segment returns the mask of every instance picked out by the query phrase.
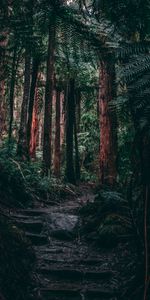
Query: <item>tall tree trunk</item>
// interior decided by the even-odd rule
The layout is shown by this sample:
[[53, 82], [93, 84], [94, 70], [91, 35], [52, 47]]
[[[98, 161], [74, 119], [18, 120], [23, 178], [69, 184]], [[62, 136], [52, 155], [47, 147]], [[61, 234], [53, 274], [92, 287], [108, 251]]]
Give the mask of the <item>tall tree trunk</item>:
[[0, 139], [2, 139], [4, 133], [6, 133], [7, 129], [6, 121], [7, 117], [7, 110], [5, 98], [5, 80], [6, 74], [5, 76], [7, 62], [6, 61], [6, 47], [8, 43], [8, 32], [6, 31], [1, 31], [0, 51]]
[[44, 115], [44, 108], [43, 106], [39, 114], [39, 123], [38, 138], [38, 149], [41, 153], [42, 152], [43, 146], [43, 138], [44, 132], [43, 127], [44, 123], [43, 125]]
[[61, 92], [60, 99], [60, 143], [61, 149], [63, 144], [64, 144], [65, 128], [65, 115], [64, 100], [64, 94], [65, 93]]
[[[27, 132], [27, 139], [28, 151], [30, 154], [32, 151], [30, 152], [30, 146], [32, 131], [31, 133], [32, 127], [33, 110], [34, 106], [35, 92], [38, 93], [38, 91], [36, 91], [36, 86], [38, 74], [39, 62], [39, 60], [35, 58], [34, 60], [33, 58], [33, 65], [32, 74], [32, 78], [30, 92], [29, 106], [28, 111], [28, 115]], [[34, 118], [35, 120], [35, 116], [34, 114]], [[36, 99], [37, 97], [37, 95], [36, 94]], [[33, 113], [36, 113], [36, 109], [35, 112]]]
[[76, 93], [76, 126], [78, 133], [80, 129], [80, 125], [81, 113], [81, 94], [80, 90], [77, 90]]
[[145, 275], [144, 296], [144, 300], [148, 299], [148, 297], [150, 290], [150, 280], [149, 282], [150, 276], [150, 217], [149, 219], [150, 213], [150, 142], [149, 129], [148, 127], [146, 131], [146, 128], [144, 133], [143, 131], [140, 136], [141, 143], [140, 144], [141, 164], [142, 170], [141, 174], [142, 176], [142, 180], [144, 191], [143, 195], [144, 201], [144, 244], [145, 264]]
[[48, 44], [47, 65], [46, 83], [45, 98], [45, 103], [44, 124], [44, 131], [43, 152], [43, 160], [44, 172], [47, 176], [50, 171], [51, 171], [52, 149], [51, 141], [52, 139], [52, 102], [53, 98], [54, 80], [54, 62], [55, 42], [55, 37], [56, 31], [55, 26], [55, 22], [53, 19], [53, 24], [51, 21], [49, 28], [49, 39]]
[[66, 138], [66, 125], [67, 109], [68, 95], [69, 87], [68, 89], [69, 84], [67, 81], [65, 84], [64, 91], [62, 97], [62, 108], [61, 112], [62, 110], [61, 121], [61, 147], [62, 153], [65, 148]]
[[[143, 225], [144, 247], [144, 254], [145, 258], [144, 267], [145, 276], [144, 281], [144, 291], [143, 300], [147, 300], [150, 293], [150, 236], [150, 217], [149, 219], [150, 213], [150, 133], [149, 135], [150, 122], [146, 123], [145, 128], [139, 126], [140, 122], [143, 118], [143, 113], [147, 110], [148, 112], [148, 106], [141, 110], [137, 109], [137, 99], [139, 99], [139, 91], [134, 91], [132, 94], [129, 89], [129, 96], [130, 110], [132, 117], [136, 134], [135, 139], [135, 143], [133, 151], [135, 152], [136, 166], [135, 178], [138, 184], [139, 174], [140, 176], [140, 182], [142, 183], [143, 189]], [[137, 148], [139, 152], [139, 156], [137, 156]], [[145, 102], [148, 105], [147, 98]], [[141, 101], [146, 99], [145, 98], [141, 99]], [[140, 200], [141, 202], [141, 197]]]
[[3, 135], [4, 131], [5, 133], [6, 125], [6, 111], [4, 102], [4, 98], [5, 84], [4, 80], [0, 80], [0, 140], [2, 139]]
[[116, 181], [117, 171], [116, 166], [117, 144], [117, 121], [115, 112], [110, 112], [109, 107], [109, 103], [112, 99], [115, 93], [115, 67], [113, 62], [105, 60], [101, 61], [100, 68], [100, 79], [99, 102], [100, 124], [100, 180], [101, 184], [109, 184], [113, 185]]
[[10, 112], [9, 129], [8, 137], [9, 139], [9, 143], [11, 142], [12, 132], [12, 128], [14, 109], [14, 95], [15, 85], [16, 69], [16, 63], [17, 49], [17, 45], [15, 45], [13, 58], [12, 69], [11, 79], [10, 90], [10, 96], [9, 100], [10, 106]]
[[19, 136], [17, 148], [17, 155], [18, 155], [24, 159], [28, 157], [27, 137], [27, 122], [28, 108], [30, 89], [30, 76], [31, 58], [30, 53], [26, 47], [25, 60], [25, 66], [24, 85], [24, 89], [22, 105], [21, 110], [21, 118], [20, 123]]
[[[139, 110], [135, 109], [136, 97], [138, 96], [135, 91], [134, 94], [130, 94], [130, 92], [129, 91], [130, 109], [134, 124], [136, 135], [135, 152], [135, 154], [138, 148], [139, 152], [139, 157], [138, 170], [141, 176], [141, 181], [143, 188], [143, 225], [144, 247], [144, 260], [145, 258], [144, 265], [144, 291], [143, 300], [149, 300], [150, 288], [150, 234], [150, 217], [149, 219], [150, 213], [150, 137], [149, 132], [150, 122], [148, 122], [144, 128], [140, 128], [139, 124], [143, 117], [143, 111], [142, 109], [140, 114]], [[137, 155], [136, 157], [137, 161], [138, 161]]]
[[77, 181], [81, 180], [80, 179], [80, 161], [78, 145], [78, 133], [80, 130], [80, 126], [81, 110], [81, 92], [78, 90], [76, 90], [76, 97], [75, 110], [74, 127], [74, 133], [75, 149], [75, 172]]
[[75, 110], [74, 87], [74, 80], [72, 79], [71, 78], [69, 83], [68, 90], [68, 94], [66, 106], [66, 175], [67, 181], [74, 184], [75, 182], [74, 164], [73, 159], [73, 134], [74, 122]]
[[56, 92], [56, 115], [55, 132], [55, 147], [54, 152], [55, 150], [54, 155], [54, 173], [56, 177], [59, 177], [60, 175], [60, 155], [61, 157], [60, 148], [60, 92], [58, 89]]
[[35, 158], [36, 156], [36, 150], [38, 134], [39, 121], [38, 118], [38, 87], [36, 87], [35, 93], [35, 97], [33, 109], [32, 118], [32, 123], [30, 136], [29, 147], [29, 153], [31, 158]]
[[76, 115], [75, 113], [74, 126], [74, 133], [75, 149], [75, 168], [76, 180], [79, 181], [80, 179], [80, 161], [79, 156], [78, 141], [77, 130], [76, 119]]

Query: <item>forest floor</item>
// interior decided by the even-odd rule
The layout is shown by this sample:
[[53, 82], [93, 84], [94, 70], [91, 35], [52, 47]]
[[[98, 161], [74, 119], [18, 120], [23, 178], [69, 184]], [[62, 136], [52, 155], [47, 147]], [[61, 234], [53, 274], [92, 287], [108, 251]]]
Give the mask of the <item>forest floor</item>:
[[130, 263], [134, 256], [135, 250], [129, 243], [120, 243], [111, 248], [106, 249], [103, 245], [97, 244], [95, 240], [89, 239], [82, 233], [82, 229], [84, 220], [79, 210], [88, 203], [93, 202], [95, 197], [95, 190], [93, 184], [83, 184], [74, 190], [70, 191], [70, 195], [66, 200], [62, 199], [53, 205], [45, 205], [45, 203], [35, 202], [34, 207], [25, 209], [11, 209], [10, 214], [13, 220], [13, 224], [24, 231], [26, 237], [30, 240], [36, 255], [36, 260], [34, 270], [34, 276], [36, 279], [36, 284], [34, 288], [34, 294], [36, 299], [47, 300], [102, 300], [106, 299], [113, 300], [129, 299], [123, 297], [124, 289], [124, 284], [132, 267]]

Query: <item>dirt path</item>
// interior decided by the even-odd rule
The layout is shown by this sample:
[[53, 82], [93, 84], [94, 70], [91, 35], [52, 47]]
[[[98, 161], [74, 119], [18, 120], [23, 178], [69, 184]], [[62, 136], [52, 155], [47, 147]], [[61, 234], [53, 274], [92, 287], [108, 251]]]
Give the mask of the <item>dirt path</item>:
[[82, 195], [78, 194], [74, 197], [59, 203], [57, 205], [45, 207], [37, 207], [33, 209], [19, 210], [13, 215], [15, 224], [24, 230], [26, 235], [31, 241], [36, 253], [36, 258], [35, 274], [38, 280], [38, 286], [34, 291], [37, 296], [37, 299], [46, 300], [103, 300], [107, 299], [112, 300], [117, 300], [117, 288], [118, 284], [116, 278], [116, 274], [112, 268], [112, 254], [108, 254], [96, 248], [96, 246], [86, 242], [80, 235], [80, 228], [82, 225], [82, 219], [78, 212], [79, 208], [83, 206], [86, 202], [94, 200], [94, 194], [91, 186], [82, 186]]

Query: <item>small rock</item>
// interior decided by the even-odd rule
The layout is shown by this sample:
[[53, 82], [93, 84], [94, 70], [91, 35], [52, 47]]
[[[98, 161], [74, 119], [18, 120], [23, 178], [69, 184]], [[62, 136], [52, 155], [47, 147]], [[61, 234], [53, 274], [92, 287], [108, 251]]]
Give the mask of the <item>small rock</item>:
[[59, 239], [70, 239], [76, 235], [74, 234], [76, 234], [79, 221], [79, 217], [75, 215], [71, 215], [59, 213], [50, 213], [46, 218], [46, 224], [47, 230], [51, 236], [55, 237]]

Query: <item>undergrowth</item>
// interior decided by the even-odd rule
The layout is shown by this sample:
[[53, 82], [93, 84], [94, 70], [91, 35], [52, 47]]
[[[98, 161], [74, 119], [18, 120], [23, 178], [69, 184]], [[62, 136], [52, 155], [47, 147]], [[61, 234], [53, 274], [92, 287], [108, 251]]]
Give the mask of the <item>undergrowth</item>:
[[52, 176], [43, 176], [42, 163], [38, 161], [34, 162], [30, 161], [21, 161], [17, 158], [13, 149], [9, 152], [7, 146], [0, 149], [0, 203], [3, 205], [10, 207], [32, 207], [36, 201], [40, 203], [49, 204], [55, 204], [56, 202], [66, 198], [69, 195], [74, 193], [70, 187], [64, 183], [61, 179], [57, 179]]
[[143, 217], [142, 207], [138, 204], [142, 202], [139, 200], [141, 187], [135, 189], [131, 196], [127, 191], [127, 197], [118, 191], [112, 190], [108, 187], [104, 188], [99, 190], [93, 203], [90, 202], [80, 209], [80, 213], [83, 219], [83, 225], [81, 228], [81, 234], [91, 243], [93, 243], [102, 248], [108, 249], [115, 248], [115, 252], [117, 257], [116, 260], [117, 267], [120, 273], [120, 299], [125, 300], [133, 299], [140, 300], [142, 299], [142, 295], [144, 283], [144, 245], [142, 227]]
[[32, 284], [33, 282], [32, 269], [35, 259], [34, 254], [30, 246], [22, 233], [14, 226], [3, 217], [3, 219], [1, 216], [0, 221], [0, 299], [11, 300], [28, 300], [32, 299]]
[[110, 189], [100, 190], [95, 199], [94, 203], [89, 203], [80, 210], [80, 212], [83, 216], [84, 222], [83, 231], [87, 233], [88, 238], [96, 238], [98, 242], [102, 244], [102, 245], [111, 246], [122, 239], [125, 239], [127, 235], [132, 235], [133, 231], [132, 220], [128, 203], [119, 192], [108, 190]]

